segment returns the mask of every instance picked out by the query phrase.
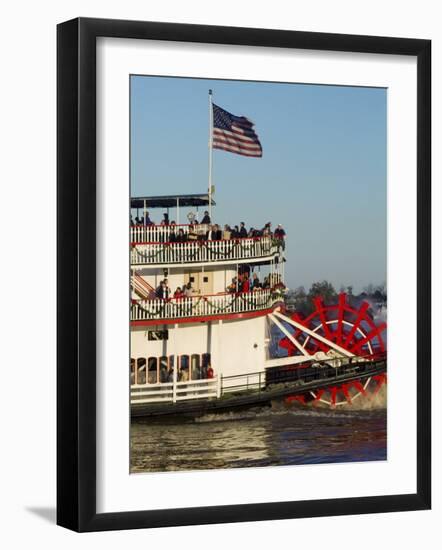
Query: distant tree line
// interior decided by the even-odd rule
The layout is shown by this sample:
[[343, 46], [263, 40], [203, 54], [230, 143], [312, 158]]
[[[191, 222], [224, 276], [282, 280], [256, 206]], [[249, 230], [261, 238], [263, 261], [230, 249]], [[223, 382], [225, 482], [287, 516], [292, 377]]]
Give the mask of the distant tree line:
[[[312, 284], [308, 292], [301, 286], [293, 290], [288, 291], [286, 297], [287, 306], [291, 309], [295, 309], [299, 312], [308, 315], [315, 309], [314, 302], [315, 297], [322, 297], [324, 303], [331, 303], [336, 302], [338, 298], [338, 294], [331, 282], [324, 280]], [[339, 292], [345, 292], [350, 303], [356, 303], [366, 299], [379, 303], [387, 303], [387, 292], [385, 284], [378, 285], [368, 284], [360, 294], [354, 295], [352, 285], [346, 287], [341, 285]]]

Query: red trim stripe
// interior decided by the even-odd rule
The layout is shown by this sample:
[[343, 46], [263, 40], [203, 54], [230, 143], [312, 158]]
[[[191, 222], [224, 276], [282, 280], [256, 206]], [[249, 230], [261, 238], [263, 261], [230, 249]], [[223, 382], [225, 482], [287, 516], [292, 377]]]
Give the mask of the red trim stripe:
[[270, 308], [263, 310], [243, 313], [208, 316], [192, 317], [160, 320], [156, 319], [131, 321], [130, 325], [135, 327], [138, 326], [145, 326], [164, 325], [173, 324], [196, 323], [207, 322], [217, 320], [226, 320], [243, 319], [254, 318], [267, 315], [273, 311], [279, 304], [276, 303]]

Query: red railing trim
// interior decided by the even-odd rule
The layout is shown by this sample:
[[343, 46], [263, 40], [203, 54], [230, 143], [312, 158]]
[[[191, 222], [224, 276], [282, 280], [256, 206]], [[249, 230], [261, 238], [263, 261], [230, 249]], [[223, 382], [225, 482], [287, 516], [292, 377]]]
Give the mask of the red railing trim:
[[210, 321], [222, 319], [227, 320], [252, 318], [264, 316], [273, 311], [278, 306], [277, 302], [270, 307], [266, 309], [247, 311], [248, 312], [228, 313], [221, 313], [210, 315], [204, 315], [192, 317], [193, 316], [185, 317], [181, 317], [153, 319], [133, 320], [129, 321], [131, 326], [147, 326], [173, 324], [194, 323]]
[[162, 228], [179, 227], [200, 226], [214, 225], [212, 224], [204, 224], [200, 223], [196, 224], [178, 224], [174, 223], [174, 224], [169, 223], [168, 225], [164, 224], [152, 224], [148, 225], [138, 224], [130, 225], [131, 228]]

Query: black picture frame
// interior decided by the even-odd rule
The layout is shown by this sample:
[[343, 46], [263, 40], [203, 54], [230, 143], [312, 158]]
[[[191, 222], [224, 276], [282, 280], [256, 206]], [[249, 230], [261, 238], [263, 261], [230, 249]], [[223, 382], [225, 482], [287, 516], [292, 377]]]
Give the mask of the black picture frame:
[[[334, 34], [148, 22], [80, 18], [58, 24], [57, 33], [58, 56], [57, 63], [57, 140], [58, 217], [57, 266], [57, 362], [57, 524], [78, 532], [251, 521], [430, 509], [431, 503], [431, 392], [430, 352], [431, 224], [431, 40]], [[96, 41], [97, 37], [109, 37], [237, 45], [295, 48], [315, 50], [405, 55], [417, 58], [417, 381], [417, 493], [368, 497], [233, 505], [110, 513], [96, 513], [96, 322], [96, 134]]]

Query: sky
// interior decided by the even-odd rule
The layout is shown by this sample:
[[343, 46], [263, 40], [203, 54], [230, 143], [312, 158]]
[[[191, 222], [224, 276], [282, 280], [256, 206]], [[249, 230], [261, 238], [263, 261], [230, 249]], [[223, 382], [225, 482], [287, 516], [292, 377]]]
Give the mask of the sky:
[[[386, 282], [386, 89], [353, 87], [143, 76], [131, 76], [131, 196], [140, 196], [197, 193], [206, 193], [208, 186], [208, 150], [209, 128], [208, 90], [213, 89], [213, 102], [235, 115], [244, 115], [253, 121], [263, 148], [263, 158], [250, 158], [219, 150], [213, 150], [213, 183], [215, 187], [213, 218], [214, 223], [235, 225], [244, 220], [247, 226], [260, 228], [270, 220], [273, 228], [281, 222], [287, 234], [285, 279], [289, 289], [303, 286], [308, 290], [313, 282], [328, 279], [337, 289], [351, 285], [356, 293], [369, 284], [381, 284]], [[150, 218], [159, 223], [162, 218], [162, 209], [152, 209]], [[170, 220], [177, 216], [172, 208]], [[187, 209], [179, 217], [184, 220]]]

